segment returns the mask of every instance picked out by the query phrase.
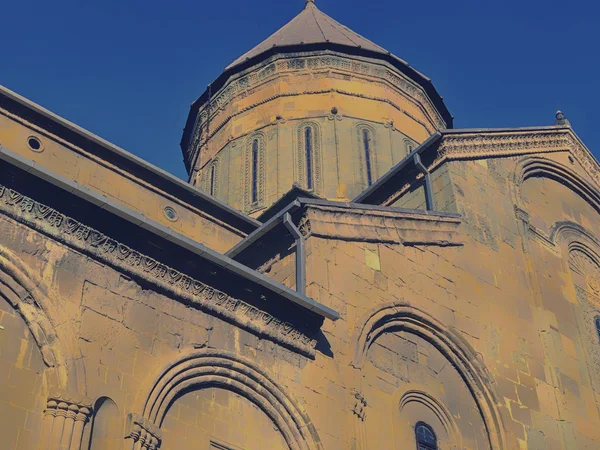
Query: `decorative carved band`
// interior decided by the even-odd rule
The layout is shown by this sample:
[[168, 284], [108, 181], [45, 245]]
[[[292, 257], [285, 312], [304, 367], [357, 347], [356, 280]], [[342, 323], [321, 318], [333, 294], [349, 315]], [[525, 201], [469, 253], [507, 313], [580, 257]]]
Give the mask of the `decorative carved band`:
[[260, 67], [252, 72], [231, 81], [216, 94], [212, 98], [210, 104], [206, 103], [199, 109], [193, 135], [197, 134], [207, 120], [209, 110], [212, 116], [223, 110], [230, 104], [240, 98], [246, 97], [269, 78], [279, 74], [308, 70], [331, 70], [342, 71], [347, 74], [372, 77], [384, 80], [404, 95], [417, 100], [419, 105], [424, 109], [431, 120], [441, 128], [445, 129], [446, 125], [423, 88], [411, 80], [403, 76], [386, 64], [352, 58], [330, 52], [321, 52], [312, 56], [288, 56], [283, 58], [279, 57], [273, 62], [266, 63], [265, 67]]
[[127, 434], [125, 439], [131, 439], [131, 450], [155, 450], [159, 449], [162, 439], [161, 430], [147, 419], [134, 413], [130, 413], [127, 418]]
[[[312, 56], [302, 55], [282, 57], [278, 54], [274, 59], [250, 73], [230, 81], [223, 88], [198, 110], [193, 130], [187, 146], [188, 160], [193, 161], [195, 153], [233, 117], [266, 102], [282, 96], [278, 95], [249, 106], [225, 118], [215, 127], [211, 125], [210, 135], [206, 125], [208, 120], [212, 124], [220, 113], [226, 109], [231, 103], [250, 95], [278, 76], [284, 76], [291, 72], [311, 70], [326, 70], [338, 73], [343, 77], [351, 76], [355, 82], [368, 83], [378, 83], [388, 90], [393, 90], [422, 110], [429, 120], [439, 129], [446, 129], [446, 124], [422, 87], [400, 74], [385, 63], [363, 60], [358, 60], [327, 51]], [[322, 92], [334, 92], [386, 102], [418, 122], [430, 133], [434, 132], [430, 124], [423, 122], [388, 98], [376, 98], [338, 90], [327, 90]], [[318, 92], [302, 92], [300, 93], [288, 93], [288, 95], [308, 95]]]
[[572, 153], [597, 184], [600, 185], [600, 166], [587, 149], [581, 143], [570, 129], [551, 129], [543, 130], [515, 132], [496, 132], [492, 131], [478, 133], [452, 134], [445, 134], [441, 142], [436, 159], [428, 170], [432, 170], [448, 159], [515, 156], [538, 153], [546, 153], [567, 151]]
[[310, 356], [314, 356], [316, 341], [296, 329], [289, 323], [281, 321], [270, 314], [201, 282], [196, 280], [185, 274], [167, 266], [107, 236], [96, 230], [26, 196], [0, 184], [0, 211], [84, 252], [102, 260], [119, 269], [159, 286], [199, 307], [212, 312], [231, 321], [239, 326]]
[[[245, 113], [257, 107], [281, 98], [314, 95], [332, 94], [332, 93], [370, 100], [388, 104], [398, 111], [402, 113], [421, 125], [429, 134], [436, 132], [434, 128], [394, 102], [387, 98], [356, 93], [335, 88], [329, 89], [312, 90], [299, 92], [280, 92], [271, 96], [240, 109], [223, 118], [220, 122], [215, 125], [211, 125], [211, 129], [209, 133], [203, 131], [202, 127], [198, 127], [188, 148], [188, 160], [192, 161], [200, 149], [226, 126], [232, 119]], [[310, 117], [316, 119], [319, 117]]]
[[42, 425], [41, 441], [43, 448], [50, 450], [80, 450], [81, 446], [84, 427], [91, 415], [92, 411], [92, 401], [84, 396], [79, 395], [56, 390], [51, 392], [47, 402]]

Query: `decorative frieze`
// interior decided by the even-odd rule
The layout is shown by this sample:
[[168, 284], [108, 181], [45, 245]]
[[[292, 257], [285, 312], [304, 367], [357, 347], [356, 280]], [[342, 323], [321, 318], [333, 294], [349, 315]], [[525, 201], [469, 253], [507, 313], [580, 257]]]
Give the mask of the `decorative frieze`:
[[[189, 151], [195, 150], [219, 130], [219, 126], [211, 127], [211, 136], [202, 135], [206, 128], [205, 124], [209, 119], [209, 111], [211, 122], [217, 114], [223, 111], [233, 102], [243, 98], [262, 86], [270, 77], [297, 71], [313, 70], [339, 70], [350, 73], [355, 76], [360, 75], [355, 81], [366, 83], [371, 81], [364, 77], [367, 76], [382, 80], [418, 103], [439, 129], [445, 129], [446, 125], [422, 87], [397, 73], [394, 69], [380, 63], [353, 60], [333, 54], [319, 56], [291, 57], [271, 63], [255, 72], [233, 80], [212, 98], [210, 104], [206, 104], [198, 111], [194, 128], [188, 147]], [[422, 124], [428, 128], [427, 124]], [[259, 106], [256, 104], [251, 107]]]
[[112, 266], [157, 285], [200, 308], [211, 312], [255, 333], [292, 348], [306, 355], [314, 356], [316, 341], [298, 330], [291, 324], [283, 321], [239, 299], [231, 297], [227, 294], [159, 262], [108, 236], [80, 222], [7, 187], [0, 185], [0, 210], [20, 221], [73, 247], [106, 262]]
[[162, 437], [161, 430], [147, 419], [134, 413], [130, 413], [127, 418], [127, 434], [125, 438], [129, 444], [125, 448], [132, 450], [156, 450], [160, 448]]
[[42, 425], [41, 441], [47, 450], [80, 450], [82, 445], [83, 430], [92, 413], [92, 401], [86, 397], [76, 394], [68, 393], [64, 391], [56, 390], [51, 392], [46, 405]]
[[570, 151], [599, 186], [600, 184], [600, 167], [595, 159], [591, 155], [588, 149], [583, 146], [570, 129], [550, 129], [518, 132], [488, 132], [460, 134], [444, 134], [443, 138], [438, 149], [438, 154], [436, 159], [429, 168], [430, 172], [446, 160], [464, 158], [477, 158], [497, 156], [505, 157], [541, 153], [563, 152]]

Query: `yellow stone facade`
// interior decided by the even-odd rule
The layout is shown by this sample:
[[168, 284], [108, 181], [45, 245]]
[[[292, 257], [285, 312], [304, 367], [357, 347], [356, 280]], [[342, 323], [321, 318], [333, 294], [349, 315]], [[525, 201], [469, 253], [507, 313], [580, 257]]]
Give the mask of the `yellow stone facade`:
[[[361, 130], [368, 129], [372, 136], [374, 178], [384, 174], [420, 143], [445, 124], [421, 88], [389, 64], [366, 58], [353, 57], [333, 52], [313, 52], [313, 54], [277, 55], [233, 77], [215, 94], [210, 104], [199, 109], [192, 155], [199, 154], [190, 182], [209, 193], [211, 170], [215, 166], [218, 183], [212, 195], [247, 213], [256, 213], [270, 206], [296, 183], [307, 189], [306, 174], [302, 172], [302, 131], [308, 124], [315, 127], [315, 194], [326, 198], [347, 201], [355, 197], [368, 186], [365, 174]], [[253, 203], [249, 197], [250, 181], [249, 173], [251, 144], [258, 136], [262, 154], [260, 162], [264, 172], [259, 201]]]
[[[404, 69], [375, 47], [351, 34], [362, 50], [336, 41], [337, 21], [314, 12], [332, 47], [306, 39], [306, 48], [291, 45], [285, 33], [275, 35], [281, 44], [268, 54], [252, 52], [230, 68], [220, 86], [193, 104], [182, 145], [192, 183], [184, 183], [4, 88], [0, 90], [0, 447], [10, 450], [184, 450], [363, 450], [446, 449], [600, 449], [600, 166], [561, 114], [554, 126], [507, 129], [453, 130], [450, 117], [422, 77]], [[318, 138], [321, 176], [309, 190], [300, 174], [308, 167], [298, 162], [298, 129], [307, 122]], [[365, 126], [372, 132], [373, 180], [368, 187], [358, 130]], [[260, 175], [262, 202], [248, 202], [248, 172]], [[255, 136], [260, 150], [256, 164], [247, 158]], [[218, 172], [211, 194], [210, 167], [217, 162]], [[311, 29], [302, 16], [290, 25]]]

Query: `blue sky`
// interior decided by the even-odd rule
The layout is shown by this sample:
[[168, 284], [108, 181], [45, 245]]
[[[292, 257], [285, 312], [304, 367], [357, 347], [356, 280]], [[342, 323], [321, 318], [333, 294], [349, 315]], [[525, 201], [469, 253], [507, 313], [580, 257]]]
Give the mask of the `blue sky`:
[[[155, 1], [99, 0], [18, 0], [2, 5], [2, 54], [0, 58], [0, 83], [75, 123], [182, 178], [186, 178], [178, 142], [191, 104], [230, 62], [275, 31], [303, 8], [304, 0]], [[480, 1], [317, 0], [317, 6], [340, 22], [386, 48], [431, 78], [455, 118], [455, 128], [552, 125], [557, 108], [564, 112], [583, 141], [598, 158], [600, 151], [597, 108], [600, 101], [600, 5], [590, 0], [528, 0]]]

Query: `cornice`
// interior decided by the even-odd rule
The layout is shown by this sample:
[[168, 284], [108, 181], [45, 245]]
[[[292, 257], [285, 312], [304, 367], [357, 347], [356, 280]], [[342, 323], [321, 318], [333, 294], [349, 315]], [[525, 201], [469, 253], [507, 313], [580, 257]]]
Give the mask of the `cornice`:
[[312, 203], [307, 202], [304, 216], [300, 221], [300, 228], [304, 235], [333, 239], [380, 243], [387, 243], [408, 245], [462, 246], [459, 228], [462, 220], [458, 215], [439, 213], [435, 214], [414, 210], [405, 210], [390, 208], [366, 208], [362, 205], [354, 205], [350, 204], [336, 205], [331, 202], [324, 204]]
[[442, 139], [437, 150], [437, 156], [428, 168], [431, 172], [440, 165], [449, 160], [488, 158], [495, 157], [503, 157], [560, 152], [570, 152], [582, 166], [597, 185], [600, 186], [600, 165], [587, 148], [570, 128], [545, 127], [511, 130], [488, 130], [474, 131], [448, 130], [442, 131]]
[[[85, 130], [5, 88], [0, 85], [0, 114], [44, 136], [71, 151], [129, 180], [154, 194], [158, 195], [187, 209], [194, 214], [240, 236], [250, 233], [259, 225], [256, 221], [226, 204], [204, 193], [180, 179]], [[29, 110], [32, 117], [24, 117], [23, 111], [13, 112], [2, 101], [2, 96]], [[43, 117], [44, 121], [36, 119], [37, 115]], [[44, 126], [34, 122], [32, 120], [40, 121]], [[207, 213], [207, 209], [213, 210], [213, 214]]]
[[197, 280], [158, 261], [62, 213], [4, 185], [0, 185], [0, 212], [45, 234], [56, 240], [106, 263], [112, 267], [139, 278], [171, 294], [176, 298], [215, 315], [238, 326], [311, 357], [315, 354], [316, 341], [307, 336], [292, 325], [277, 318], [268, 313]]

